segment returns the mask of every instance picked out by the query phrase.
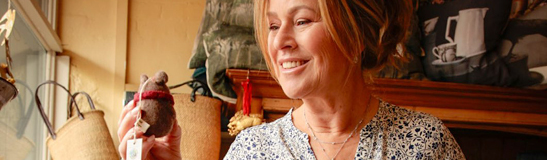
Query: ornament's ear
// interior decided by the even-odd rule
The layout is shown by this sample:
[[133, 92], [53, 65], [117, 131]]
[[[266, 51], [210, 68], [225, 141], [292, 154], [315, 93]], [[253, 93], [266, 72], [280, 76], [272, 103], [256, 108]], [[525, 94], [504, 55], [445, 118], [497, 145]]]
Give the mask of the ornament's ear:
[[144, 81], [145, 83], [147, 79], [148, 81], [148, 76], [144, 74], [142, 75], [141, 75], [140, 79], [140, 83], [143, 84], [144, 84]]
[[166, 84], [168, 80], [168, 78], [167, 74], [163, 71], [160, 71], [156, 73], [155, 78], [154, 78], [156, 83], [160, 85]]

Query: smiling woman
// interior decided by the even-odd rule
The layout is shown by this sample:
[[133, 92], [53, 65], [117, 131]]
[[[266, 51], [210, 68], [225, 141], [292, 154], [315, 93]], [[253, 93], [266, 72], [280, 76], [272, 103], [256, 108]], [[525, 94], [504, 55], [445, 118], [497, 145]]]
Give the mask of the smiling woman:
[[[240, 132], [232, 144], [224, 159], [465, 159], [460, 148], [449, 131], [439, 119], [428, 114], [405, 109], [381, 100], [375, 96], [366, 80], [370, 79], [370, 75], [385, 66], [405, 59], [401, 55], [405, 50], [400, 43], [404, 42], [406, 32], [409, 26], [413, 6], [410, 0], [254, 0], [255, 14], [255, 31], [258, 42], [272, 76], [278, 81], [285, 94], [290, 98], [303, 100], [300, 107], [295, 106], [283, 117], [273, 122], [251, 127]], [[181, 132], [171, 132], [166, 138], [147, 141], [143, 139], [143, 154], [151, 156], [156, 159], [180, 159], [180, 153], [174, 152], [180, 145]], [[120, 125], [132, 124], [128, 117], [135, 116], [130, 107], [125, 107], [120, 118]], [[119, 130], [118, 137], [130, 136], [126, 130]], [[120, 153], [125, 153], [126, 148], [120, 147]]]
[[400, 43], [405, 41], [405, 34], [410, 24], [411, 14], [413, 6], [411, 0], [376, 1], [377, 0], [255, 0], [255, 33], [271, 73], [289, 98], [302, 100], [303, 104], [298, 107], [294, 106], [285, 116], [271, 123], [253, 127], [241, 132], [232, 144], [225, 159], [253, 158], [262, 159], [272, 158], [282, 159], [465, 159], [460, 148], [449, 131], [439, 119], [430, 115], [405, 109], [381, 100], [371, 93], [370, 87], [366, 82], [372, 74], [387, 65], [392, 65], [405, 60], [401, 55], [405, 50]]

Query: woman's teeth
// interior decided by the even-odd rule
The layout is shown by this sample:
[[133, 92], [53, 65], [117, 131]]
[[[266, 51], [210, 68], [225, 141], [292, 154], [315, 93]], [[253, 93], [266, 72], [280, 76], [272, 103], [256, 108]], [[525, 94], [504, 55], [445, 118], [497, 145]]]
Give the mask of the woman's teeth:
[[288, 69], [297, 67], [302, 65], [303, 63], [304, 65], [304, 61], [292, 61], [290, 62], [286, 62], [282, 63], [282, 66], [284, 69]]

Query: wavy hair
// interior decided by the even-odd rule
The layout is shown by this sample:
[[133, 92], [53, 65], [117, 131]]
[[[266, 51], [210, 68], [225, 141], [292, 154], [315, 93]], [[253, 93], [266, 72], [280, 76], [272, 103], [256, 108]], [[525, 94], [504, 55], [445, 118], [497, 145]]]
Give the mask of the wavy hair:
[[[349, 62], [353, 62], [353, 57], [360, 56], [362, 61], [361, 67], [364, 72], [372, 73], [380, 70], [386, 65], [396, 66], [402, 62], [408, 61], [403, 54], [406, 50], [403, 44], [406, 40], [407, 31], [410, 26], [413, 10], [412, 0], [317, 0], [322, 19], [330, 36], [339, 49]], [[268, 53], [268, 26], [267, 18], [268, 0], [254, 0], [254, 21], [256, 38], [269, 68], [272, 68], [271, 60]]]

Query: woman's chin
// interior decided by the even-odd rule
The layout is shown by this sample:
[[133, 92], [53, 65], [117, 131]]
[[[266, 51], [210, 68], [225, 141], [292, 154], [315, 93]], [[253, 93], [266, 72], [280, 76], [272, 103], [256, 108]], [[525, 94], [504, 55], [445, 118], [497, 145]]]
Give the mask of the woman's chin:
[[279, 78], [279, 82], [282, 88], [284, 93], [290, 98], [295, 99], [301, 99], [314, 90], [316, 86], [314, 85], [313, 81], [309, 81], [311, 80], [307, 78], [291, 78], [291, 79], [284, 77]]
[[286, 96], [290, 99], [298, 99], [300, 98], [290, 93], [284, 92]]
[[298, 89], [295, 87], [287, 88], [287, 89], [284, 87], [283, 86], [283, 90], [286, 96], [292, 99], [302, 99], [302, 97], [304, 97], [308, 92], [309, 94], [309, 90], [306, 90]]

